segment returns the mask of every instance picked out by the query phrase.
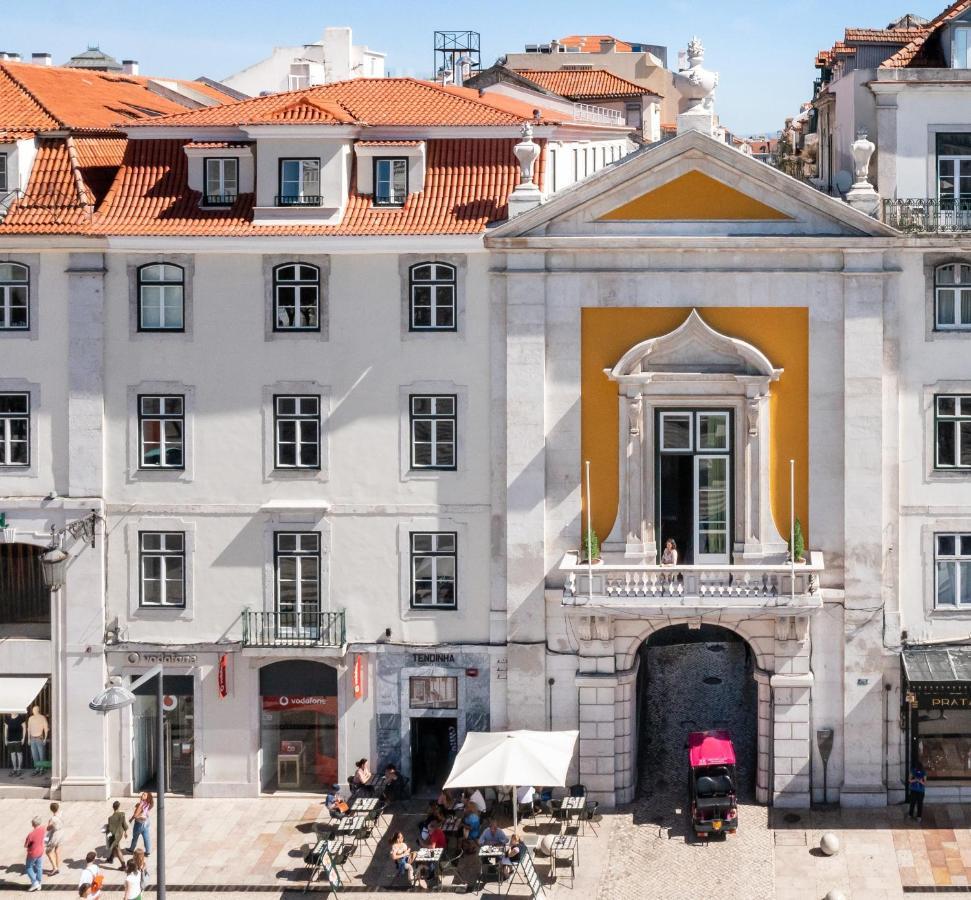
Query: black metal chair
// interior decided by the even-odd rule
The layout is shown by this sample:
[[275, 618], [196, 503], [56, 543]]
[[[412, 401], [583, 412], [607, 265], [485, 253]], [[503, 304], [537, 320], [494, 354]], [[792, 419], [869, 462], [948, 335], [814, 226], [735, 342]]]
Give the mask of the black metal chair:
[[569, 790], [570, 797], [586, 797], [586, 790], [585, 785], [578, 783], [571, 786]]
[[599, 814], [599, 801], [586, 801], [583, 813], [583, 821], [589, 823], [595, 835], [599, 835], [595, 823]]
[[436, 892], [445, 890], [445, 879], [447, 875], [453, 879], [449, 888], [453, 888], [458, 885], [464, 886], [468, 886], [468, 884], [461, 875], [458, 866], [463, 857], [461, 850], [459, 853], [450, 857], [443, 854], [442, 858], [439, 863], [439, 875], [438, 882], [435, 888]]

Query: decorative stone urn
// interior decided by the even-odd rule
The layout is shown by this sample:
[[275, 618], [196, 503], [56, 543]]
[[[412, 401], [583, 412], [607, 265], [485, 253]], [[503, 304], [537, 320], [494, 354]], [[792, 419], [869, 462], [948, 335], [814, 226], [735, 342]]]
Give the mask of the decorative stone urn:
[[879, 210], [880, 202], [879, 195], [869, 181], [869, 167], [871, 158], [876, 148], [873, 142], [869, 140], [865, 130], [860, 130], [850, 149], [854, 164], [854, 174], [855, 180], [846, 197], [846, 202], [855, 208], [870, 216], [876, 216]]
[[679, 88], [688, 108], [678, 116], [678, 133], [689, 131], [698, 131], [712, 136], [714, 129], [714, 93], [719, 81], [719, 74], [708, 70], [703, 66], [704, 48], [699, 37], [692, 37], [687, 49], [688, 68], [680, 73]]
[[520, 167], [520, 182], [510, 195], [508, 202], [508, 214], [511, 218], [542, 203], [542, 194], [539, 187], [533, 182], [533, 174], [536, 161], [540, 153], [540, 148], [532, 139], [533, 130], [531, 123], [525, 122], [521, 129], [522, 140], [514, 146], [513, 150]]

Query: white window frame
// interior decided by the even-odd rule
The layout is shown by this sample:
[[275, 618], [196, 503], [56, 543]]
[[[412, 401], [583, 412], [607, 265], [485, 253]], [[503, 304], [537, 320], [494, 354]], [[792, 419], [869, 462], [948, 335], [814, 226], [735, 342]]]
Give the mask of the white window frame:
[[[934, 329], [938, 331], [971, 331], [971, 264], [957, 263], [942, 264], [934, 268]], [[941, 299], [944, 292], [953, 293], [953, 322], [945, 323], [941, 321]], [[946, 269], [953, 269], [953, 282], [941, 284], [940, 275]], [[969, 313], [967, 318], [962, 316], [964, 295], [967, 294]], [[968, 276], [966, 280], [961, 276]]]
[[[185, 332], [185, 293], [186, 271], [182, 266], [171, 262], [159, 261], [139, 265], [137, 272], [138, 331], [147, 333], [170, 332]], [[160, 287], [159, 325], [145, 325], [146, 288]], [[168, 288], [177, 289], [178, 301], [178, 321], [169, 322], [166, 316]], [[145, 273], [153, 269], [159, 269], [160, 278], [146, 278]], [[178, 278], [174, 277], [177, 271]]]
[[[30, 330], [30, 268], [25, 264], [13, 261], [0, 261], [0, 268], [10, 267], [11, 273], [9, 278], [0, 277], [0, 330], [10, 332], [24, 332]], [[17, 325], [10, 324], [12, 315], [15, 306], [24, 310], [25, 320], [23, 324]], [[23, 304], [14, 302], [14, 295], [16, 291], [23, 291]], [[23, 274], [22, 280], [14, 276], [14, 271], [19, 269]]]
[[[138, 538], [139, 607], [145, 609], [185, 609], [188, 601], [187, 593], [188, 589], [187, 568], [188, 563], [186, 534], [182, 531], [159, 531], [139, 530]], [[155, 558], [159, 559], [159, 602], [146, 602], [146, 587], [147, 581], [145, 569], [146, 560]], [[167, 577], [170, 564], [169, 560], [178, 560], [181, 565], [181, 576], [180, 580], [182, 596], [181, 602], [168, 603], [168, 582], [174, 580]], [[160, 538], [158, 548], [146, 548], [146, 539]], [[172, 547], [168, 546], [171, 540]]]
[[[300, 639], [318, 640], [320, 631], [320, 614], [323, 608], [321, 552], [321, 534], [316, 531], [288, 531], [274, 532], [274, 610], [277, 618], [276, 629], [278, 635]], [[285, 614], [281, 607], [281, 601], [283, 581], [280, 563], [280, 559], [292, 559], [295, 565], [293, 610]], [[308, 564], [311, 568], [316, 588], [316, 601], [310, 610], [305, 609], [303, 598], [304, 569]], [[301, 620], [307, 613], [313, 617], [311, 626], [305, 626]], [[293, 625], [283, 625], [283, 615], [293, 615]], [[281, 541], [294, 539], [294, 547], [281, 548]]]
[[[1, 398], [24, 398], [24, 412], [0, 412], [0, 470], [25, 470], [31, 467], [32, 448], [31, 443], [31, 427], [32, 423], [31, 398], [30, 391], [4, 391], [0, 393]], [[26, 445], [26, 462], [9, 462], [12, 457], [11, 451], [14, 443]], [[26, 439], [14, 439], [12, 432], [12, 423], [23, 421], [26, 432]]]
[[[305, 470], [316, 471], [321, 469], [321, 397], [317, 394], [278, 394], [273, 397], [274, 468], [286, 470]], [[301, 448], [312, 444], [316, 449], [316, 460], [313, 464], [301, 463]], [[282, 441], [281, 436], [281, 425], [288, 422], [296, 423], [294, 441]], [[280, 446], [294, 444], [294, 463], [281, 462], [281, 447]], [[314, 424], [314, 441], [304, 439], [302, 423], [309, 422]], [[281, 413], [281, 404], [294, 401], [294, 413]], [[315, 404], [316, 412], [312, 413], [303, 410], [304, 402]]]
[[[934, 570], [934, 606], [938, 609], [971, 609], [971, 586], [965, 587], [963, 583], [965, 577], [971, 580], [971, 532], [936, 532], [933, 536]], [[940, 603], [940, 568], [942, 564], [953, 566], [954, 603]], [[954, 554], [942, 554], [939, 550], [941, 538], [954, 540]], [[962, 544], [966, 542], [969, 546], [966, 554]], [[962, 564], [966, 564], [967, 572], [962, 572]], [[968, 599], [961, 601], [962, 593]]]
[[[322, 201], [321, 190], [321, 180], [322, 168], [320, 158], [306, 158], [286, 157], [280, 159], [278, 206], [301, 205], [301, 201], [316, 197], [318, 205]], [[297, 174], [296, 179], [286, 177], [285, 172], [288, 164], [297, 164]], [[297, 194], [286, 193], [284, 189], [286, 184], [296, 184]], [[314, 173], [313, 178], [307, 178], [310, 172]], [[313, 191], [308, 190], [308, 186], [315, 187]], [[316, 205], [311, 203], [306, 205]]]
[[[971, 69], [971, 25], [963, 23], [957, 23], [954, 27], [952, 39], [951, 68], [958, 69]], [[963, 59], [960, 57], [963, 52]]]
[[[405, 157], [375, 157], [373, 163], [374, 167], [373, 176], [373, 201], [375, 206], [388, 207], [400, 207], [405, 204], [409, 190], [409, 159]], [[395, 183], [399, 175], [403, 175], [404, 183], [403, 188], [400, 192], [395, 190]], [[387, 193], [383, 198], [379, 194], [379, 187], [382, 183], [387, 185]], [[382, 167], [386, 170], [385, 174], [381, 173]]]
[[[660, 445], [662, 451], [672, 453], [691, 453], [694, 449], [694, 415], [690, 411], [660, 412]], [[688, 434], [688, 443], [686, 447], [668, 447], [665, 441], [666, 435], [665, 423], [669, 419], [687, 419], [689, 425]]]
[[[971, 471], [971, 463], [962, 463], [962, 442], [961, 437], [962, 425], [966, 425], [968, 432], [967, 438], [968, 450], [971, 454], [971, 394], [958, 394], [937, 394], [934, 398], [934, 464], [937, 469], [947, 471]], [[939, 437], [942, 426], [953, 428], [954, 463], [941, 462]], [[941, 411], [942, 401], [954, 400], [955, 413], [945, 413]]]
[[[273, 294], [272, 328], [276, 332], [316, 332], [320, 330], [321, 312], [320, 295], [321, 275], [320, 268], [313, 264], [300, 261], [291, 261], [274, 266], [272, 274]], [[294, 325], [280, 324], [280, 288], [292, 288], [294, 292]], [[314, 325], [295, 324], [300, 321], [300, 311], [309, 305], [304, 302], [304, 291], [312, 289], [313, 294], [313, 307], [316, 321]], [[293, 279], [282, 279], [281, 274], [286, 270], [294, 270], [297, 277]], [[312, 278], [305, 278], [305, 269], [313, 272]]]
[[[409, 533], [410, 575], [410, 607], [416, 610], [454, 610], [458, 608], [458, 535], [456, 531], [415, 531]], [[421, 579], [431, 581], [431, 602], [417, 602], [417, 568], [420, 560], [429, 560], [431, 564], [430, 579]], [[441, 576], [439, 573], [440, 561], [451, 560], [452, 574], [450, 580], [452, 591], [452, 600], [443, 603], [438, 600]], [[431, 550], [416, 550], [416, 539], [431, 537]], [[452, 550], [440, 550], [439, 546], [444, 538], [451, 538]]]
[[[137, 399], [139, 455], [139, 468], [147, 470], [184, 470], [186, 462], [186, 433], [185, 396], [181, 394], [141, 394]], [[179, 422], [181, 435], [177, 445], [180, 451], [180, 463], [172, 464], [167, 463], [168, 450], [176, 446], [175, 441], [170, 445], [165, 433], [165, 422]], [[146, 441], [145, 428], [148, 423], [158, 423], [159, 440], [150, 442], [159, 444], [159, 454], [157, 463], [146, 462]], [[146, 412], [146, 403], [159, 402], [159, 413]], [[168, 405], [179, 411], [166, 411]]]
[[[203, 171], [204, 203], [208, 205], [228, 205], [238, 197], [239, 191], [239, 159], [235, 157], [204, 157], [203, 162]], [[214, 165], [216, 169], [216, 181], [218, 190], [210, 192], [210, 165]], [[232, 169], [231, 178], [228, 170]]]
[[[412, 264], [408, 271], [409, 285], [409, 329], [413, 332], [455, 332], [458, 326], [458, 274], [456, 266], [450, 263], [433, 260]], [[429, 289], [429, 303], [420, 306], [428, 309], [430, 314], [430, 325], [416, 325], [417, 291], [425, 288]], [[452, 313], [452, 325], [439, 325], [439, 311], [450, 308]], [[417, 271], [429, 266], [430, 275], [428, 279], [417, 277]]]
[[[410, 464], [412, 469], [424, 471], [432, 470], [455, 471], [457, 467], [458, 419], [458, 397], [454, 394], [414, 394], [409, 396], [410, 446]], [[416, 458], [416, 449], [419, 444], [429, 444], [431, 456], [430, 463], [419, 463]], [[430, 427], [430, 435], [428, 441], [419, 441], [416, 434], [417, 426], [426, 422]], [[451, 463], [439, 462], [439, 458], [446, 446], [451, 446]], [[438, 437], [442, 425], [451, 426], [451, 439]], [[429, 401], [430, 412], [418, 412], [416, 408], [424, 401]]]

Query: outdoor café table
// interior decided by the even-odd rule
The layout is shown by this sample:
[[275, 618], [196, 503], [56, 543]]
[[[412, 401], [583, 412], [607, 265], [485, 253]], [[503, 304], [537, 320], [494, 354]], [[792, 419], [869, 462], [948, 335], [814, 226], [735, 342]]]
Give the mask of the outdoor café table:
[[413, 862], [416, 868], [421, 865], [425, 865], [429, 867], [429, 873], [436, 872], [443, 853], [443, 848], [421, 848], [415, 854]]
[[[562, 835], [555, 837], [551, 845], [551, 854], [555, 856], [556, 852], [569, 853], [571, 858], [571, 873], [579, 861], [579, 844], [577, 836], [573, 835]], [[556, 868], [554, 863], [553, 869], [554, 873]]]
[[562, 800], [560, 807], [563, 811], [567, 822], [573, 819], [575, 819], [582, 824], [582, 814], [585, 808], [586, 798], [582, 797], [567, 797]]
[[506, 852], [506, 847], [503, 845], [482, 845], [479, 849], [478, 854], [480, 867], [479, 872], [479, 879], [483, 884], [487, 884], [487, 878], [485, 877], [490, 866], [495, 868], [496, 872], [497, 885], [501, 885], [501, 868], [500, 863]]
[[375, 797], [358, 797], [351, 803], [350, 810], [353, 813], [367, 813], [373, 811], [377, 806], [379, 802], [379, 798]]

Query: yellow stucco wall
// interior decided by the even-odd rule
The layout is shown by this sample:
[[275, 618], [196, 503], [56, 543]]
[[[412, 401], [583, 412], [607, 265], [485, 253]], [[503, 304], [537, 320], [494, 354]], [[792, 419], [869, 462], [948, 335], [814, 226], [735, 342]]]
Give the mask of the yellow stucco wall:
[[[713, 328], [729, 336], [745, 340], [762, 351], [774, 365], [785, 370], [779, 381], [771, 385], [770, 398], [771, 439], [770, 444], [771, 495], [772, 513], [779, 532], [787, 537], [789, 529], [789, 459], [796, 460], [795, 505], [809, 547], [808, 492], [808, 383], [809, 373], [808, 310], [804, 308], [748, 308], [700, 309], [703, 319]], [[619, 486], [617, 385], [609, 380], [602, 370], [612, 368], [625, 352], [641, 341], [671, 332], [687, 318], [690, 308], [582, 309], [581, 374], [582, 459], [591, 461], [592, 524], [602, 542], [610, 532], [617, 514]]]
[[620, 220], [689, 221], [744, 220], [760, 221], [773, 220], [789, 220], [790, 216], [699, 171], [690, 171], [630, 201], [600, 217], [601, 221]]

